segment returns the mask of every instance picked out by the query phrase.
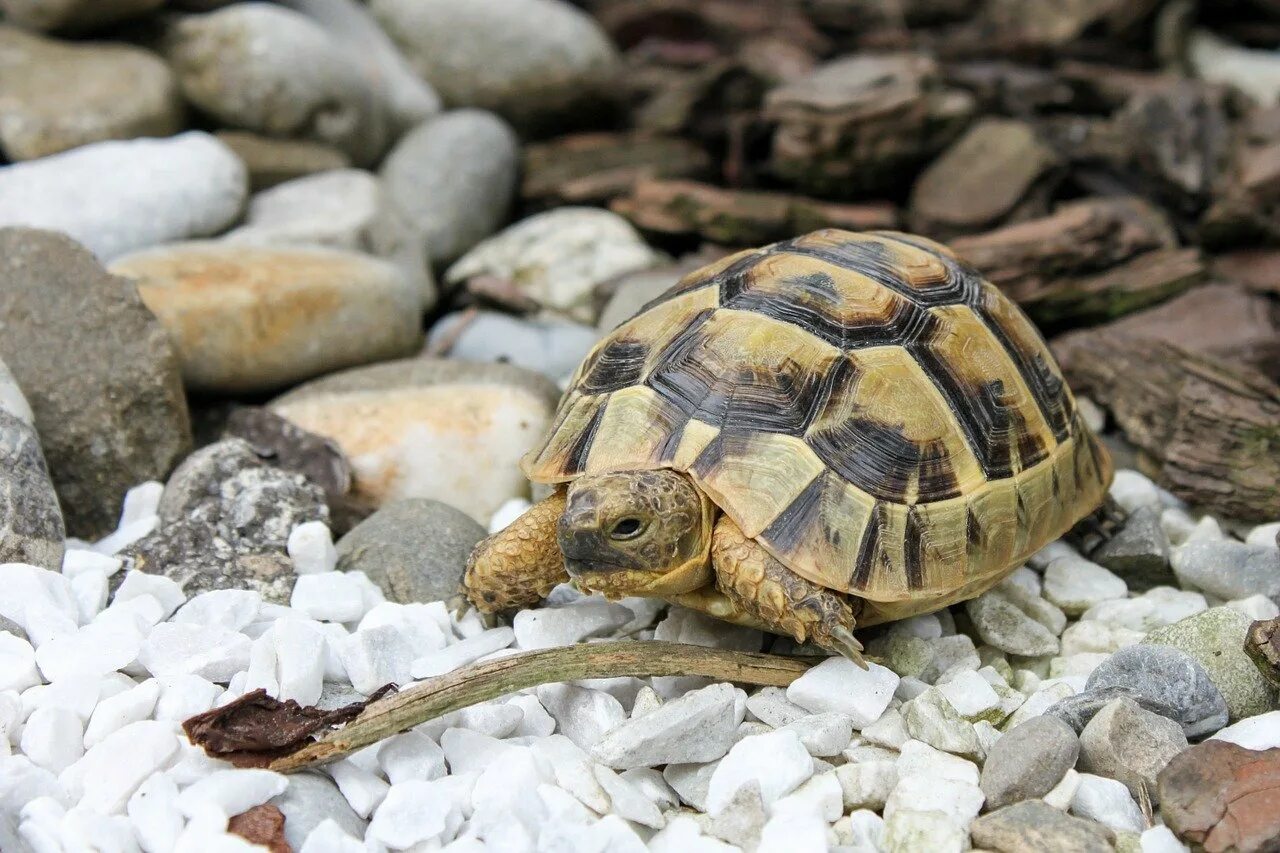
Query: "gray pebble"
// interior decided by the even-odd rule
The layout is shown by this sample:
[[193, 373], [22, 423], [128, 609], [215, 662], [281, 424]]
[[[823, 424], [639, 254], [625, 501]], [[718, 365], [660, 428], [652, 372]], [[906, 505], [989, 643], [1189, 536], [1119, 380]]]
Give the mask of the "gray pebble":
[[1175, 578], [1169, 565], [1170, 545], [1162, 524], [1159, 509], [1151, 506], [1141, 506], [1131, 513], [1120, 530], [1089, 556], [1093, 561], [1109, 569], [1125, 580], [1131, 590], [1144, 591], [1156, 586], [1175, 584]]
[[486, 536], [485, 529], [460, 510], [431, 499], [404, 499], [387, 504], [355, 527], [337, 543], [339, 571], [362, 571], [381, 588], [388, 600], [401, 603], [447, 600], [457, 593], [467, 558], [477, 542]]
[[470, 109], [451, 111], [424, 122], [405, 134], [388, 154], [379, 171], [397, 209], [424, 234], [430, 259], [438, 265], [451, 261], [500, 227], [506, 216], [514, 196], [518, 164], [518, 141], [513, 130], [494, 114]]
[[34, 425], [31, 409], [4, 362], [0, 360], [0, 563], [17, 562], [30, 564], [56, 571], [61, 571], [65, 533], [62, 515]]
[[442, 109], [440, 98], [430, 84], [420, 77], [371, 15], [364, 4], [348, 0], [282, 0], [282, 4], [290, 7], [307, 16], [322, 27], [345, 48], [347, 54], [355, 61], [373, 90], [384, 100], [394, 138]]
[[370, 9], [416, 69], [452, 106], [474, 106], [493, 110], [520, 126], [536, 125], [571, 112], [598, 97], [609, 84], [618, 65], [618, 53], [595, 19], [562, 0], [517, 0], [459, 3], [449, 0], [373, 0]]
[[271, 135], [304, 138], [332, 144], [349, 154], [358, 165], [372, 164], [390, 142], [384, 108], [359, 66], [338, 41], [305, 15], [267, 3], [238, 3], [210, 14], [178, 18], [165, 35], [165, 52], [189, 101], [226, 125]]
[[1150, 632], [1145, 639], [1146, 644], [1172, 647], [1184, 651], [1201, 665], [1223, 696], [1232, 722], [1272, 710], [1276, 693], [1244, 650], [1245, 637], [1252, 620], [1232, 607], [1211, 608]]
[[1086, 691], [1119, 688], [1138, 696], [1149, 698], [1152, 703], [1173, 710], [1173, 715], [1165, 714], [1181, 725], [1187, 738], [1213, 733], [1227, 724], [1228, 712], [1223, 696], [1203, 667], [1191, 656], [1175, 648], [1142, 644], [1121, 648], [1091, 673], [1086, 684]]
[[[64, 232], [105, 261], [134, 250], [189, 237], [210, 235], [222, 230], [239, 216], [247, 194], [247, 177], [244, 165], [227, 147], [206, 133], [191, 132], [168, 138], [103, 142], [0, 169], [0, 226], [18, 225]], [[157, 170], [156, 163], [166, 163], [166, 169]]]
[[1075, 764], [1079, 751], [1079, 742], [1075, 732], [1059, 719], [1041, 715], [1019, 724], [1003, 735], [992, 747], [983, 766], [980, 782], [989, 809], [995, 809], [1023, 800], [1041, 797], [1050, 791]]
[[338, 788], [328, 777], [316, 772], [304, 772], [288, 775], [289, 784], [285, 792], [268, 801], [279, 808], [285, 818], [284, 833], [285, 839], [293, 850], [301, 850], [308, 834], [320, 823], [326, 819], [333, 819], [343, 831], [355, 838], [363, 838], [367, 824], [350, 806]]
[[[129, 284], [106, 273], [85, 249], [61, 234], [19, 228], [0, 230], [0, 353], [34, 413], [34, 421], [70, 536], [94, 539], [115, 529], [124, 493], [138, 483], [163, 477], [191, 446], [190, 424], [176, 357], [166, 333]], [[24, 163], [0, 172], [0, 185], [6, 173], [36, 166]], [[0, 187], [0, 209], [9, 202]]]
[[1027, 850], [1042, 853], [1112, 853], [1115, 835], [1112, 830], [1094, 821], [1071, 816], [1040, 800], [1032, 799], [996, 810], [975, 820], [970, 827], [974, 846], [1000, 853], [1022, 853]]
[[1158, 801], [1156, 777], [1174, 756], [1188, 747], [1188, 741], [1180, 726], [1170, 719], [1143, 709], [1129, 697], [1118, 697], [1102, 708], [1085, 727], [1080, 736], [1080, 765], [1082, 770], [1115, 779], [1125, 784], [1136, 799], [1140, 799], [1145, 788], [1153, 803]]
[[1172, 556], [1172, 566], [1182, 586], [1197, 589], [1224, 600], [1245, 598], [1258, 593], [1280, 603], [1280, 550], [1270, 545], [1252, 545], [1227, 539], [1190, 542], [1177, 549]]
[[124, 552], [136, 568], [163, 575], [179, 583], [188, 596], [215, 589], [254, 589], [271, 601], [288, 604], [295, 576], [285, 552], [289, 534], [297, 524], [315, 520], [328, 521], [328, 511], [322, 489], [299, 476], [265, 464], [246, 441], [228, 438], [193, 453], [172, 473], [158, 506], [162, 525], [153, 533], [128, 547]]

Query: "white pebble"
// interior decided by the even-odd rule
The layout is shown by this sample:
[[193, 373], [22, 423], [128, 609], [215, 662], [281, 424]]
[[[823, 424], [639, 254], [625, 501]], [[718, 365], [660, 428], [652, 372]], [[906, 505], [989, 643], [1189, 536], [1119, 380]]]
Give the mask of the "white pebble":
[[514, 640], [514, 631], [509, 627], [504, 626], [484, 631], [440, 650], [416, 658], [411, 665], [411, 673], [414, 678], [429, 678], [444, 674], [473, 662], [484, 656], [508, 647]]
[[126, 811], [141, 846], [148, 853], [159, 853], [173, 849], [184, 827], [185, 821], [178, 806], [179, 788], [169, 775], [157, 773], [147, 778], [128, 800]]
[[366, 853], [367, 849], [363, 843], [347, 834], [335, 820], [327, 818], [310, 831], [298, 853]]
[[287, 540], [287, 552], [293, 563], [295, 572], [299, 575], [315, 574], [333, 571], [336, 567], [338, 556], [332, 540], [331, 531], [325, 523], [318, 521], [309, 521], [294, 527]]
[[779, 730], [787, 730], [796, 732], [810, 754], [816, 757], [828, 757], [840, 754], [843, 749], [849, 745], [853, 735], [853, 720], [848, 715], [840, 713], [823, 713], [809, 715], [782, 726]]
[[158, 720], [172, 720], [181, 721], [212, 708], [221, 690], [217, 685], [204, 678], [192, 674], [180, 673], [175, 675], [159, 676], [155, 680], [162, 690], [154, 711], [154, 718]]
[[106, 606], [109, 588], [109, 579], [107, 574], [99, 569], [88, 569], [81, 572], [71, 579], [72, 593], [77, 603], [79, 618], [82, 623], [88, 623]]
[[20, 745], [22, 751], [33, 763], [53, 773], [60, 773], [84, 755], [84, 729], [80, 718], [72, 711], [55, 706], [36, 709], [27, 719], [23, 729]]
[[1116, 470], [1109, 492], [1111, 497], [1128, 513], [1142, 506], [1151, 506], [1158, 510], [1163, 508], [1158, 488], [1150, 479], [1136, 471], [1125, 469]]
[[841, 657], [831, 657], [806, 672], [788, 686], [786, 694], [788, 700], [814, 713], [837, 712], [846, 714], [853, 719], [855, 728], [862, 729], [872, 724], [881, 717], [887, 708], [900, 681], [899, 676], [887, 668], [875, 663], [868, 663], [868, 669], [864, 670], [848, 659]]
[[109, 577], [116, 573], [123, 565], [123, 559], [98, 553], [94, 551], [78, 548], [68, 548], [64, 554], [62, 565], [62, 574], [68, 578], [73, 579], [85, 571], [100, 571]]
[[973, 785], [978, 785], [980, 775], [978, 766], [973, 762], [935, 748], [919, 740], [909, 740], [902, 744], [896, 766], [899, 778], [906, 778], [916, 776], [937, 780], [953, 780]]
[[135, 520], [119, 527], [114, 532], [99, 540], [92, 545], [93, 550], [104, 555], [112, 556], [122, 551], [129, 546], [149, 535], [159, 526], [159, 518], [153, 515]]
[[0, 615], [20, 625], [27, 634], [33, 646], [38, 649], [46, 640], [64, 634], [73, 633], [78, 625], [78, 606], [71, 592], [70, 581], [60, 573], [21, 563], [0, 564], [0, 577], [4, 578], [5, 594], [0, 597]]
[[1273, 522], [1259, 525], [1251, 529], [1247, 535], [1245, 540], [1247, 544], [1256, 545], [1268, 545], [1273, 547], [1277, 547], [1277, 536], [1280, 536], [1280, 522]]
[[140, 571], [129, 571], [115, 594], [113, 601], [123, 602], [142, 595], [152, 595], [163, 607], [163, 618], [169, 618], [187, 599], [179, 584], [166, 576]]
[[112, 733], [86, 752], [82, 758], [62, 773], [59, 778], [73, 798], [79, 798], [81, 804], [106, 814], [119, 813], [140, 784], [153, 773], [165, 768], [179, 752], [179, 741], [172, 722], [140, 721], [128, 725]]
[[208, 591], [195, 596], [178, 609], [171, 620], [179, 623], [221, 627], [227, 630], [240, 632], [257, 619], [263, 604], [261, 594], [255, 591], [227, 589]]
[[211, 812], [229, 818], [261, 804], [284, 792], [288, 785], [288, 779], [284, 775], [261, 769], [232, 769], [219, 771], [197, 781], [182, 791], [178, 799], [178, 808], [189, 818], [195, 818]]
[[1124, 784], [1118, 780], [1087, 773], [1079, 773], [1079, 783], [1071, 802], [1070, 811], [1077, 816], [1096, 821], [1117, 830], [1141, 833], [1146, 825], [1142, 812]]
[[588, 601], [564, 606], [522, 610], [516, 614], [513, 624], [517, 646], [522, 649], [541, 649], [575, 644], [590, 638], [609, 635], [632, 620], [632, 612], [620, 605], [603, 602]]
[[123, 527], [142, 520], [157, 516], [165, 485], [157, 481], [147, 481], [127, 490], [124, 499], [118, 526]]
[[1141, 853], [1185, 853], [1191, 849], [1183, 844], [1167, 826], [1159, 825], [1143, 831], [1140, 837], [1140, 843]]
[[1079, 556], [1057, 558], [1049, 564], [1044, 572], [1043, 597], [1070, 615], [1079, 615], [1101, 601], [1126, 598], [1128, 590], [1126, 582], [1104, 567]]
[[937, 688], [961, 716], [972, 720], [999, 706], [1000, 698], [993, 688], [983, 676], [974, 671], [961, 671], [944, 683], [939, 684]]
[[609, 768], [598, 765], [593, 769], [597, 780], [610, 800], [612, 813], [624, 819], [659, 830], [665, 825], [665, 821], [656, 805], [637, 787]]
[[828, 771], [813, 776], [790, 793], [779, 799], [774, 805], [774, 813], [782, 812], [793, 808], [809, 808], [828, 823], [835, 821], [844, 813], [844, 796], [842, 784], [835, 771]]
[[[358, 631], [340, 640], [337, 644], [342, 663], [353, 687], [362, 694], [369, 695], [388, 683], [403, 684], [411, 679], [412, 650], [399, 631], [389, 625], [383, 625], [371, 629]], [[322, 577], [315, 575], [302, 577]]]
[[377, 751], [377, 762], [392, 785], [415, 779], [430, 781], [444, 776], [448, 772], [444, 750], [428, 737], [418, 731], [409, 731], [394, 736], [381, 744]]
[[370, 771], [361, 767], [350, 759], [345, 759], [327, 766], [326, 769], [353, 810], [362, 818], [368, 818], [383, 800], [389, 789], [388, 783]]
[[83, 734], [84, 748], [91, 748], [113, 732], [131, 723], [150, 718], [156, 706], [161, 690], [159, 683], [154, 678], [148, 680], [98, 703]]
[[527, 694], [519, 694], [508, 699], [506, 704], [519, 708], [522, 714], [520, 722], [512, 736], [547, 737], [555, 731], [555, 720], [547, 712], [535, 695]]
[[536, 695], [547, 711], [557, 722], [560, 731], [580, 747], [589, 750], [609, 732], [624, 723], [627, 717], [621, 703], [614, 697], [604, 692], [567, 684], [545, 684], [537, 688]]
[[237, 673], [246, 669], [249, 663], [250, 641], [245, 635], [219, 627], [167, 622], [156, 626], [148, 636], [138, 656], [139, 661], [152, 675], [161, 676], [183, 674], [195, 674], [217, 683], [226, 683]]
[[383, 802], [378, 807], [368, 828], [367, 838], [397, 850], [401, 850], [439, 837], [445, 832], [451, 820], [462, 822], [457, 807], [448, 799], [438, 796], [433, 789], [433, 783], [422, 780], [410, 780], [391, 786]]
[[503, 530], [529, 509], [533, 505], [525, 498], [512, 498], [503, 503], [491, 516], [488, 528], [488, 532], [492, 534]]
[[1255, 621], [1272, 619], [1280, 614], [1280, 608], [1274, 601], [1262, 594], [1256, 594], [1246, 598], [1228, 601], [1227, 605]]
[[297, 577], [290, 601], [290, 606], [301, 615], [318, 620], [341, 622], [356, 622], [364, 615], [366, 608], [363, 599], [364, 590], [362, 585], [353, 573], [331, 571], [318, 574], [304, 574]]
[[47, 685], [37, 685], [26, 690], [21, 695], [24, 717], [39, 707], [62, 707], [74, 711], [83, 721], [87, 721], [100, 698], [102, 679], [99, 675], [81, 673]]
[[762, 829], [757, 853], [803, 853], [824, 851], [828, 849], [827, 824], [809, 803], [801, 803], [788, 807], [783, 806], [780, 802]]
[[1234, 743], [1247, 749], [1260, 750], [1280, 748], [1280, 709], [1242, 719], [1212, 735], [1210, 739], [1222, 740]]
[[35, 650], [27, 640], [6, 632], [0, 632], [0, 691], [14, 690], [21, 691], [43, 682], [37, 669]]
[[134, 853], [137, 849], [133, 828], [124, 815], [107, 816], [82, 807], [76, 807], [69, 810], [58, 825], [58, 836], [63, 850], [92, 850], [96, 853]]
[[327, 652], [325, 636], [317, 629], [317, 623], [295, 618], [284, 618], [276, 622], [272, 633], [278, 677], [278, 689], [277, 698], [284, 700], [292, 699], [302, 705], [313, 705], [319, 698], [322, 692]]
[[610, 808], [610, 800], [594, 773], [594, 763], [585, 751], [563, 735], [557, 734], [535, 741], [531, 748], [550, 764], [557, 785], [572, 795], [585, 806], [600, 814], [608, 812]]
[[80, 674], [91, 675], [103, 674], [125, 668], [139, 658], [140, 650], [144, 648], [144, 637], [134, 624], [108, 622], [95, 622], [78, 629], [75, 633], [55, 637], [40, 645], [36, 651], [36, 662], [47, 681], [56, 681]]
[[408, 644], [415, 658], [444, 648], [447, 643], [446, 633], [442, 630], [430, 605], [421, 603], [403, 604], [383, 602], [370, 609], [360, 621], [357, 630], [364, 630], [382, 625], [390, 625], [400, 632]]
[[0, 757], [0, 814], [16, 814], [29, 802], [40, 797], [50, 797], [62, 804], [68, 801], [67, 795], [58, 778], [48, 771], [35, 765], [30, 759], [22, 755]]
[[778, 731], [770, 733], [746, 737], [737, 743], [720, 762], [710, 780], [706, 804], [707, 813], [714, 815], [726, 807], [740, 787], [752, 782], [758, 783], [766, 806], [793, 790], [814, 774], [814, 761], [795, 732]]
[[887, 798], [883, 813], [885, 820], [890, 822], [896, 811], [919, 809], [927, 803], [928, 810], [945, 813], [950, 821], [960, 826], [967, 827], [977, 815], [983, 804], [985, 797], [978, 785], [952, 779], [934, 779], [921, 775], [911, 775], [901, 779]]
[[1070, 806], [1081, 783], [1081, 774], [1073, 768], [1067, 770], [1064, 776], [1042, 799], [1048, 804], [1062, 811], [1066, 811]]

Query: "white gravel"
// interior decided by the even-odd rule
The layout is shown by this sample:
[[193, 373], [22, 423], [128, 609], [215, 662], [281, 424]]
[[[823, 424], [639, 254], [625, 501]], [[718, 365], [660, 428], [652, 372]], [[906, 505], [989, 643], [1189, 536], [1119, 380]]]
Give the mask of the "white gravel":
[[[1136, 595], [1113, 574], [1057, 542], [1001, 586], [967, 609], [973, 635], [961, 633], [947, 610], [884, 628], [886, 663], [862, 669], [838, 657], [824, 660], [787, 688], [747, 688], [695, 678], [609, 679], [539, 686], [432, 720], [324, 768], [364, 836], [349, 835], [350, 824], [322, 810], [300, 853], [423, 850], [785, 851], [922, 849], [921, 845], [968, 845], [968, 828], [985, 802], [978, 784], [985, 754], [1001, 733], [1083, 689], [1091, 668], [1152, 631], [1210, 607], [1203, 593], [1162, 587]], [[233, 769], [186, 744], [179, 722], [258, 687], [303, 704], [339, 704], [393, 682], [403, 685], [514, 651], [603, 639], [664, 639], [732, 649], [760, 649], [761, 633], [637, 599], [611, 603], [559, 588], [552, 607], [521, 613], [512, 627], [488, 628], [472, 613], [456, 621], [442, 603], [402, 605], [386, 601], [363, 574], [337, 572], [332, 536], [315, 521], [293, 529], [288, 550], [299, 578], [289, 606], [266, 604], [257, 592], [225, 589], [188, 598], [167, 578], [128, 571], [110, 552], [143, 524], [154, 524], [160, 493], [148, 484], [130, 492], [118, 532], [99, 543], [70, 543], [62, 574], [18, 564], [0, 566], [7, 583], [0, 610], [30, 637], [0, 632], [0, 814], [34, 850], [207, 851], [252, 849], [225, 829], [228, 818], [287, 792], [291, 778], [261, 770]], [[1043, 798], [1052, 805], [1141, 838], [1143, 851], [1183, 849], [1165, 828], [1147, 828], [1138, 805], [1121, 782], [1072, 770]], [[1256, 749], [1280, 747], [1280, 710], [1238, 721], [1214, 736]], [[1146, 480], [1128, 472], [1116, 482], [1121, 502], [1186, 514]], [[1230, 603], [1258, 619], [1273, 613], [1275, 602], [1257, 595]], [[1206, 542], [1222, 535], [1220, 525], [1188, 518], [1187, 535]], [[1248, 534], [1255, 547], [1274, 542], [1274, 524]], [[512, 505], [494, 517], [498, 528], [524, 505]]]

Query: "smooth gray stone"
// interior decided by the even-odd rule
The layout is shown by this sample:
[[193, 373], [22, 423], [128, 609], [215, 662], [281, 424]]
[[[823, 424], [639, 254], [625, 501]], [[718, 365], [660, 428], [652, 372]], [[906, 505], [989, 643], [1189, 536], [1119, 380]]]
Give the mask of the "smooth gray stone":
[[427, 499], [404, 499], [387, 504], [356, 526], [337, 543], [338, 569], [344, 571], [362, 570], [380, 588], [389, 600], [400, 603], [446, 601], [458, 592], [467, 558], [476, 544], [487, 535], [485, 529], [462, 511], [438, 501]]
[[1070, 726], [1053, 716], [1042, 715], [1025, 721], [1004, 734], [992, 747], [983, 766], [980, 783], [988, 809], [995, 809], [1024, 800], [1042, 797], [1050, 791], [1075, 764], [1079, 753], [1079, 739]]
[[1170, 566], [1170, 545], [1160, 520], [1160, 511], [1153, 507], [1143, 506], [1131, 513], [1120, 530], [1090, 555], [1090, 559], [1114, 572], [1125, 580], [1131, 590], [1142, 591], [1161, 585], [1176, 585], [1176, 580]]

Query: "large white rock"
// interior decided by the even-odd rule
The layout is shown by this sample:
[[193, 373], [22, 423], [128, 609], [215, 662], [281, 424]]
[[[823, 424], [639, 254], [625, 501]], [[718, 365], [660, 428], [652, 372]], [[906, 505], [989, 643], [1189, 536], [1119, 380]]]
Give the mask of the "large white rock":
[[19, 225], [65, 232], [105, 261], [131, 251], [171, 241], [215, 234], [237, 219], [247, 197], [247, 174], [243, 163], [222, 143], [204, 132], [188, 132], [171, 138], [101, 142], [0, 170], [0, 226]]
[[814, 713], [837, 712], [846, 714], [852, 718], [855, 728], [862, 729], [876, 722], [888, 707], [900, 680], [899, 676], [887, 668], [875, 663], [869, 663], [866, 671], [844, 657], [832, 657], [812, 668], [789, 685], [786, 694], [788, 700]]
[[592, 757], [611, 768], [624, 769], [679, 763], [692, 763], [712, 761], [724, 756], [736, 740], [736, 728], [742, 717], [735, 710], [737, 706], [737, 691], [731, 684], [720, 683], [692, 692], [673, 700], [638, 718], [633, 718], [612, 729], [591, 747]]
[[745, 737], [739, 741], [719, 763], [711, 777], [707, 792], [706, 811], [713, 815], [724, 809], [742, 786], [752, 783], [759, 784], [762, 798], [767, 806], [799, 786], [814, 774], [814, 761], [796, 734], [787, 730]]
[[179, 753], [179, 741], [173, 723], [154, 721], [139, 721], [117, 730], [87, 751], [81, 759], [66, 769], [58, 778], [72, 796], [84, 805], [106, 814], [120, 813], [136, 789], [152, 774], [166, 767]]

